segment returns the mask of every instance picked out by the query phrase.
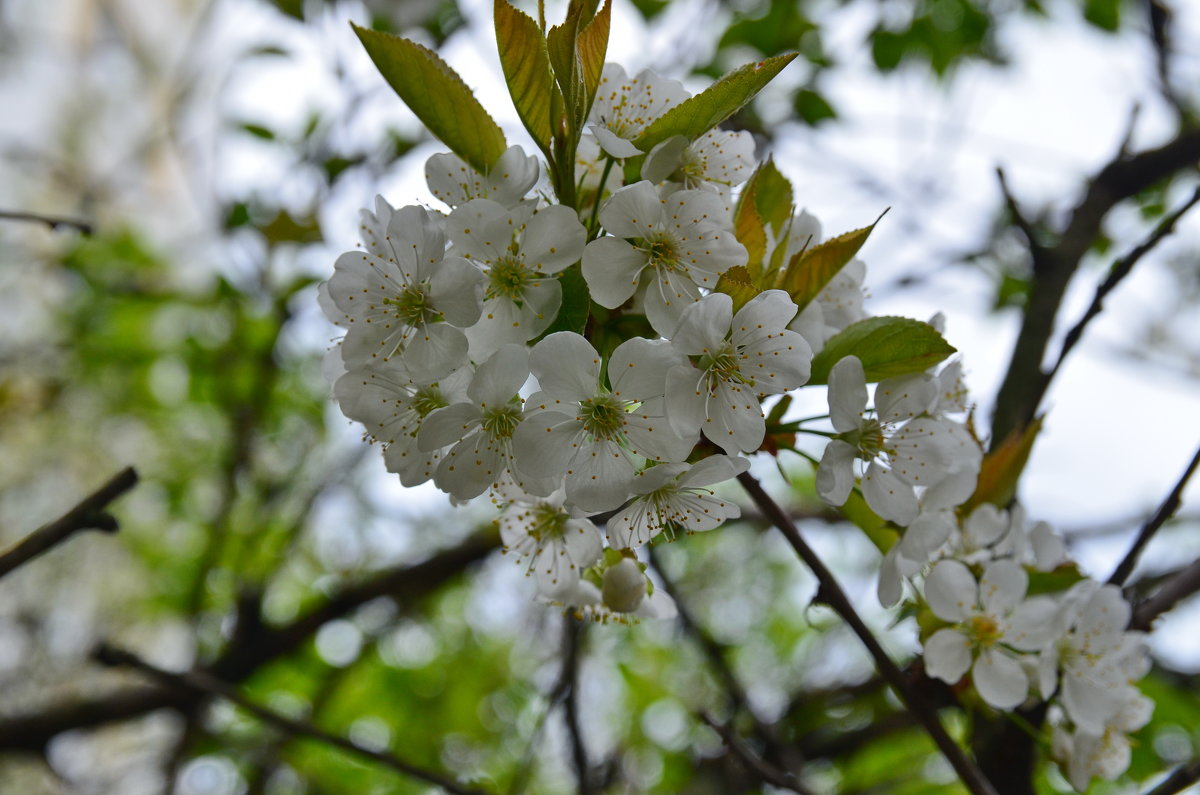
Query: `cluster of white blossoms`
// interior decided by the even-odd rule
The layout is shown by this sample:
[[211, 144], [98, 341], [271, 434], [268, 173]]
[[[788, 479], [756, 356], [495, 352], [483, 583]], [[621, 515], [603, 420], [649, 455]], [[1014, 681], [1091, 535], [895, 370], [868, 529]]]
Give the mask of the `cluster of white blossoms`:
[[[715, 528], [740, 511], [714, 488], [746, 471], [757, 451], [787, 449], [794, 433], [810, 433], [825, 444], [816, 473], [816, 491], [830, 505], [843, 506], [854, 492], [901, 536], [884, 557], [878, 593], [888, 606], [908, 598], [925, 612], [924, 663], [928, 674], [953, 685], [967, 679], [981, 700], [999, 711], [1049, 699], [1054, 752], [1080, 789], [1094, 776], [1112, 778], [1128, 766], [1128, 733], [1146, 722], [1150, 706], [1132, 683], [1147, 671], [1142, 636], [1126, 630], [1130, 609], [1118, 589], [1083, 579], [1066, 559], [1064, 543], [1043, 523], [1029, 526], [1020, 507], [1005, 511], [985, 502], [969, 510], [985, 455], [973, 431], [960, 360], [880, 380], [859, 355], [840, 355], [851, 328], [870, 321], [863, 307], [865, 264], [849, 257], [797, 306], [789, 269], [822, 241], [817, 219], [789, 205], [774, 223], [743, 211], [755, 166], [752, 136], [713, 129], [693, 139], [675, 135], [642, 152], [636, 141], [664, 113], [688, 99], [681, 85], [644, 71], [633, 78], [607, 64], [575, 160], [578, 208], [553, 202], [535, 157], [511, 146], [485, 176], [454, 154], [434, 155], [426, 165], [427, 186], [447, 208], [392, 207], [381, 198], [362, 217], [363, 248], [340, 256], [320, 298], [329, 319], [343, 327], [335, 394], [346, 416], [361, 423], [406, 487], [430, 481], [458, 502], [487, 494], [496, 506], [502, 543], [532, 577], [542, 599], [602, 620], [674, 616], [674, 603], [647, 575], [642, 548], [656, 539]], [[808, 383], [829, 351], [822, 382], [828, 384], [829, 428], [776, 421], [771, 401]], [[730, 276], [755, 268], [754, 288]], [[941, 341], [937, 318], [925, 330]], [[878, 382], [868, 410], [868, 382]]]

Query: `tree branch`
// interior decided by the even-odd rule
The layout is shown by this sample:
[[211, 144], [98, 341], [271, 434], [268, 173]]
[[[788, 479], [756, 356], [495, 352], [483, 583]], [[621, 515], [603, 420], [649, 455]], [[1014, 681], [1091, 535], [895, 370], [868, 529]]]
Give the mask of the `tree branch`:
[[[247, 678], [260, 667], [295, 650], [327, 622], [347, 614], [375, 598], [388, 597], [398, 600], [416, 600], [435, 592], [473, 563], [483, 559], [498, 547], [498, 539], [492, 530], [471, 537], [458, 546], [442, 552], [421, 563], [399, 566], [380, 572], [364, 582], [347, 586], [323, 603], [284, 626], [273, 628], [261, 624], [257, 609], [239, 616], [239, 628], [234, 635], [244, 640], [232, 642], [222, 655], [204, 670], [224, 682], [235, 684]], [[132, 685], [98, 698], [87, 698], [53, 706], [34, 713], [10, 715], [0, 720], [0, 750], [25, 750], [42, 753], [52, 738], [65, 731], [92, 727], [136, 717], [162, 708], [187, 709], [203, 698], [200, 694], [160, 686]], [[255, 631], [239, 629], [243, 624], [248, 628], [259, 626]]]
[[930, 736], [967, 787], [975, 795], [997, 795], [995, 789], [976, 765], [945, 731], [934, 708], [921, 698], [905, 675], [890, 658], [861, 618], [832, 574], [804, 540], [787, 514], [765, 491], [754, 477], [745, 471], [737, 477], [753, 500], [783, 534], [796, 552], [817, 578], [819, 586], [816, 598], [828, 605], [844, 619], [867, 649], [881, 674]]
[[1041, 376], [1041, 393], [1037, 398], [1039, 403], [1047, 387], [1062, 365], [1067, 356], [1081, 338], [1086, 327], [1102, 311], [1104, 299], [1132, 270], [1139, 261], [1173, 231], [1176, 224], [1200, 199], [1200, 187], [1197, 187], [1190, 198], [1176, 211], [1162, 220], [1145, 240], [1128, 254], [1114, 263], [1107, 277], [1098, 287], [1090, 305], [1083, 316], [1067, 334], [1055, 364]]
[[60, 518], [41, 527], [0, 555], [0, 578], [70, 538], [76, 532], [87, 529], [95, 529], [111, 533], [119, 529], [116, 519], [102, 510], [110, 503], [133, 487], [138, 482], [138, 476], [134, 469], [127, 467], [90, 495], [86, 497]]
[[810, 791], [801, 785], [794, 775], [789, 772], [778, 769], [754, 753], [730, 727], [717, 721], [707, 714], [701, 714], [702, 720], [720, 735], [725, 744], [730, 750], [760, 782], [803, 795], [811, 795]]
[[1175, 574], [1166, 581], [1159, 590], [1142, 602], [1135, 606], [1130, 623], [1130, 629], [1148, 631], [1156, 618], [1172, 609], [1176, 604], [1200, 591], [1200, 560], [1197, 560]]
[[6, 220], [35, 223], [45, 225], [55, 232], [61, 227], [68, 227], [76, 229], [87, 236], [93, 234], [93, 227], [89, 222], [81, 220], [57, 216], [52, 216], [20, 211], [0, 211], [0, 220]]
[[[1109, 578], [1107, 583], [1123, 586], [1133, 571], [1145, 547], [1162, 526], [1180, 507], [1183, 491], [1200, 462], [1200, 448], [1198, 448], [1189, 464], [1171, 491], [1164, 500], [1154, 515], [1144, 524], [1128, 552]], [[1200, 190], [1196, 195], [1200, 198]]]
[[309, 738], [376, 762], [404, 775], [430, 783], [456, 795], [481, 795], [483, 791], [465, 787], [447, 777], [420, 767], [387, 752], [367, 748], [339, 735], [328, 732], [307, 721], [290, 718], [258, 704], [244, 696], [228, 684], [203, 671], [171, 672], [156, 667], [128, 651], [102, 644], [93, 654], [94, 659], [109, 667], [131, 667], [170, 688], [187, 690], [199, 695], [214, 696], [228, 700], [265, 723], [289, 735]]
[[1172, 140], [1157, 148], [1130, 155], [1120, 152], [1095, 176], [1055, 245], [1043, 248], [1035, 265], [1029, 298], [1007, 372], [998, 393], [992, 423], [993, 447], [1015, 430], [1027, 424], [1035, 414], [1045, 389], [1042, 362], [1066, 288], [1082, 260], [1099, 234], [1103, 219], [1115, 204], [1180, 171], [1195, 166], [1200, 159], [1200, 127], [1189, 127], [1180, 131]]
[[1194, 760], [1176, 769], [1169, 777], [1154, 788], [1146, 793], [1146, 795], [1173, 795], [1183, 791], [1200, 780], [1200, 758]]
[[590, 768], [580, 726], [578, 704], [578, 691], [580, 654], [585, 635], [587, 624], [568, 615], [564, 615], [563, 661], [562, 683], [566, 685], [564, 700], [564, 709], [569, 736], [572, 759], [577, 775], [577, 792], [581, 795], [590, 795], [593, 791], [591, 784]]

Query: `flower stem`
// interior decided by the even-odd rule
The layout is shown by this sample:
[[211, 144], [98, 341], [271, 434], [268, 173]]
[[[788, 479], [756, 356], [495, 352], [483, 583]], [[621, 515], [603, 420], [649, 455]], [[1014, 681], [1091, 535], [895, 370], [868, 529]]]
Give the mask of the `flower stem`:
[[613, 166], [615, 162], [615, 158], [608, 156], [606, 162], [596, 193], [588, 226], [589, 234], [588, 240], [596, 239], [599, 229], [598, 222], [598, 214], [604, 190]]

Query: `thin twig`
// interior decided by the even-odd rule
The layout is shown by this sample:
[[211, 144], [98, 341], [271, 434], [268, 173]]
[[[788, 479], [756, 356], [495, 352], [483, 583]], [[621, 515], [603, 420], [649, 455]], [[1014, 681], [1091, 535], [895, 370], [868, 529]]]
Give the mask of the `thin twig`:
[[1066, 335], [1056, 362], [1042, 377], [1047, 385], [1061, 367], [1067, 356], [1082, 337], [1084, 331], [1090, 322], [1102, 311], [1105, 298], [1132, 270], [1139, 261], [1173, 231], [1174, 227], [1181, 217], [1200, 201], [1200, 187], [1197, 187], [1189, 199], [1176, 211], [1163, 219], [1146, 239], [1128, 254], [1114, 263], [1107, 277], [1097, 288], [1091, 303], [1083, 316]]
[[1182, 494], [1200, 462], [1200, 448], [1198, 448], [1186, 469], [1153, 516], [1144, 524], [1128, 552], [1108, 580], [1109, 584], [1123, 586], [1133, 571], [1145, 547], [1162, 526], [1179, 509], [1182, 499]]
[[563, 652], [564, 656], [562, 681], [568, 683], [564, 698], [564, 708], [570, 741], [573, 763], [577, 773], [577, 790], [580, 795], [589, 795], [592, 791], [590, 775], [590, 769], [579, 720], [578, 695], [580, 656], [587, 625], [584, 621], [578, 620], [569, 615], [564, 615], [564, 627]]
[[754, 753], [730, 727], [718, 721], [703, 712], [700, 717], [709, 726], [719, 734], [730, 751], [744, 763], [749, 771], [763, 783], [803, 795], [811, 795], [810, 791], [802, 786], [792, 773], [778, 769]]
[[111, 502], [134, 486], [139, 477], [133, 468], [125, 468], [60, 518], [41, 527], [0, 555], [0, 578], [13, 570], [60, 544], [80, 530], [95, 529], [111, 533], [118, 529], [116, 518], [102, 510]]
[[131, 652], [102, 644], [93, 654], [94, 659], [105, 665], [117, 667], [123, 666], [135, 669], [169, 687], [180, 688], [226, 699], [267, 724], [287, 734], [309, 738], [374, 761], [403, 774], [435, 785], [457, 795], [480, 795], [481, 790], [465, 787], [443, 775], [424, 769], [387, 752], [367, 748], [341, 736], [323, 730], [306, 721], [287, 717], [248, 699], [232, 686], [202, 671], [170, 672], [152, 665]]
[[1146, 631], [1157, 617], [1170, 610], [1181, 601], [1200, 591], [1200, 560], [1197, 560], [1170, 577], [1154, 594], [1134, 607], [1130, 628], [1135, 630]]
[[35, 223], [45, 225], [55, 232], [61, 227], [74, 228], [86, 235], [93, 235], [93, 226], [89, 222], [77, 219], [19, 211], [0, 211], [0, 220], [6, 220]]
[[1183, 791], [1200, 780], [1200, 759], [1196, 759], [1176, 769], [1169, 777], [1154, 788], [1146, 793], [1146, 795], [1173, 795]]
[[866, 647], [881, 674], [890, 684], [907, 708], [912, 712], [952, 766], [962, 781], [974, 795], [997, 795], [996, 791], [978, 767], [945, 731], [934, 708], [921, 698], [905, 675], [895, 664], [863, 621], [832, 574], [812, 549], [804, 540], [786, 512], [769, 496], [755, 478], [748, 473], [741, 473], [738, 478], [753, 500], [783, 534], [796, 552], [817, 578], [819, 585], [816, 598], [828, 605], [843, 618]]
[[1025, 217], [1010, 189], [1005, 171], [1000, 166], [995, 169], [999, 186], [1009, 213], [1015, 226], [1021, 231], [1027, 242], [1034, 270], [1039, 270], [1042, 266], [1043, 247], [1031, 224]]

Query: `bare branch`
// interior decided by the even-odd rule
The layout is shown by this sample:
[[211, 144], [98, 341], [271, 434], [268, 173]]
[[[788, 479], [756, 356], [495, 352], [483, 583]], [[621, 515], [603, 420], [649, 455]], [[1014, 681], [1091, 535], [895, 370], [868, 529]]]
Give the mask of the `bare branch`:
[[1176, 769], [1169, 777], [1154, 788], [1146, 793], [1146, 795], [1174, 795], [1183, 791], [1200, 780], [1200, 758], [1194, 760]]
[[110, 503], [133, 487], [138, 482], [138, 476], [133, 468], [125, 468], [60, 518], [41, 527], [0, 555], [0, 578], [15, 569], [65, 541], [79, 530], [94, 529], [113, 533], [119, 528], [116, 519], [103, 510]]
[[[258, 631], [236, 629], [235, 636], [245, 640], [232, 642], [222, 655], [204, 670], [224, 682], [237, 683], [247, 678], [263, 665], [294, 651], [327, 622], [348, 614], [367, 602], [383, 597], [414, 601], [437, 591], [470, 566], [491, 554], [499, 546], [496, 533], [489, 531], [471, 537], [456, 547], [443, 551], [421, 563], [398, 566], [382, 571], [363, 582], [346, 586], [323, 603], [278, 629], [258, 624]], [[101, 697], [80, 699], [53, 706], [31, 713], [10, 715], [0, 718], [0, 750], [25, 750], [42, 752], [53, 737], [67, 730], [92, 727], [137, 717], [162, 708], [186, 710], [203, 698], [200, 694], [154, 685], [131, 685]], [[239, 628], [243, 622], [249, 628], [262, 620], [255, 611], [239, 616]]]
[[[1186, 469], [1153, 516], [1142, 527], [1130, 549], [1108, 580], [1109, 584], [1123, 586], [1133, 571], [1145, 547], [1162, 526], [1180, 507], [1183, 491], [1200, 462], [1200, 448], [1198, 448]], [[1200, 190], [1196, 195], [1200, 198]]]
[[417, 766], [391, 753], [368, 748], [319, 728], [307, 721], [287, 717], [248, 699], [230, 685], [202, 671], [170, 672], [154, 666], [128, 651], [102, 644], [93, 654], [94, 659], [107, 666], [132, 668], [173, 689], [182, 689], [203, 695], [220, 697], [233, 703], [265, 723], [289, 735], [309, 738], [338, 748], [355, 755], [372, 760], [404, 775], [430, 783], [456, 795], [481, 795], [482, 790], [464, 787], [446, 776]]
[[1173, 175], [1195, 167], [1200, 160], [1200, 127], [1187, 127], [1162, 146], [1130, 155], [1120, 152], [1097, 174], [1071, 213], [1070, 219], [1056, 243], [1043, 249], [1040, 264], [1035, 268], [1032, 287], [1006, 375], [997, 395], [992, 424], [993, 445], [997, 444], [1012, 432], [1028, 423], [1036, 413], [1045, 388], [1042, 363], [1065, 291], [1080, 263], [1099, 235], [1103, 219], [1115, 204]]
[[828, 605], [843, 618], [866, 647], [881, 674], [920, 723], [950, 763], [962, 781], [974, 795], [996, 795], [996, 791], [977, 766], [946, 732], [939, 719], [936, 710], [918, 694], [910, 681], [891, 659], [865, 624], [832, 574], [805, 541], [785, 511], [768, 495], [755, 478], [748, 473], [741, 473], [738, 479], [757, 505], [775, 524], [816, 577], [819, 585], [816, 598]]
[[1176, 604], [1200, 591], [1200, 560], [1197, 560], [1168, 579], [1158, 591], [1148, 598], [1134, 607], [1130, 628], [1136, 630], [1147, 631], [1157, 617], [1171, 610]]
[[[1091, 321], [1102, 311], [1105, 298], [1132, 270], [1139, 261], [1173, 231], [1174, 227], [1181, 217], [1200, 201], [1200, 186], [1187, 201], [1176, 211], [1162, 220], [1145, 240], [1128, 254], [1114, 263], [1107, 277], [1097, 288], [1091, 303], [1083, 316], [1067, 334], [1055, 364], [1041, 376], [1042, 382], [1041, 390], [1043, 394], [1051, 381], [1061, 367], [1067, 356], [1082, 337], [1084, 331]], [[1039, 403], [1042, 395], [1038, 395]]]
[[86, 235], [93, 235], [93, 226], [88, 221], [57, 216], [52, 216], [20, 211], [0, 211], [0, 220], [6, 220], [35, 223], [44, 225], [55, 231], [62, 227], [74, 228]]
[[731, 752], [743, 762], [748, 770], [763, 783], [803, 795], [811, 795], [810, 791], [806, 788], [789, 772], [778, 769], [754, 753], [730, 727], [717, 721], [707, 714], [701, 714], [702, 720], [719, 734]]
[[1031, 224], [1025, 217], [1009, 187], [1005, 171], [997, 166], [996, 171], [997, 178], [1006, 206], [1014, 224], [1022, 233], [1026, 239], [1031, 256], [1034, 271], [1037, 272], [1041, 267], [1043, 259], [1043, 247]]
[[564, 708], [570, 741], [572, 759], [577, 775], [577, 790], [580, 795], [590, 795], [593, 791], [591, 784], [590, 768], [580, 726], [578, 704], [578, 692], [580, 655], [585, 636], [587, 625], [584, 621], [578, 620], [569, 615], [564, 615], [563, 653], [564, 657], [561, 683], [565, 685]]

